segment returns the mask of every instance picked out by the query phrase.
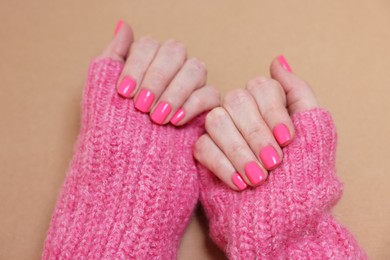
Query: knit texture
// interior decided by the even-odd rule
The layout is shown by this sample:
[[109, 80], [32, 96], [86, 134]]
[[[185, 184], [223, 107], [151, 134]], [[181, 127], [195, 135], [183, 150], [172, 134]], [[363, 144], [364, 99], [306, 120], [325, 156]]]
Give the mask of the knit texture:
[[121, 62], [108, 59], [99, 59], [91, 62], [87, 83], [83, 94], [81, 130], [74, 151], [74, 155], [54, 212], [43, 251], [43, 259], [175, 259], [181, 238], [198, 199], [199, 189], [197, 170], [192, 154], [192, 148], [197, 138], [203, 131], [203, 119], [199, 118], [184, 127], [159, 126], [152, 123], [148, 115], [136, 111], [132, 100], [120, 97], [116, 92], [115, 86], [123, 66]]
[[293, 142], [287, 147], [283, 149], [283, 161], [281, 165], [269, 174], [269, 178], [262, 186], [255, 188], [249, 188], [240, 192], [233, 191], [200, 165], [201, 201], [209, 221], [210, 235], [215, 242], [227, 255], [231, 259], [358, 259], [367, 259], [366, 254], [351, 234], [332, 217], [330, 210], [340, 198], [342, 193], [342, 185], [336, 176], [335, 167], [336, 133], [330, 114], [322, 109], [314, 109], [309, 111], [297, 114], [292, 117], [296, 132]]

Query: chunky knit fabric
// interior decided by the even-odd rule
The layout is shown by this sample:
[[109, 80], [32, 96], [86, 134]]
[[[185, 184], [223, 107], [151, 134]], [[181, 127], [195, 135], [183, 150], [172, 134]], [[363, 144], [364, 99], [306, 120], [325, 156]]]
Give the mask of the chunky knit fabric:
[[271, 172], [267, 181], [262, 186], [255, 188], [249, 188], [240, 192], [236, 192], [230, 189], [200, 165], [201, 201], [209, 221], [211, 236], [218, 246], [232, 259], [364, 259], [368, 258], [351, 234], [331, 216], [330, 210], [340, 197], [342, 193], [342, 185], [335, 174], [336, 132], [329, 113], [320, 109], [316, 109], [300, 113], [293, 117], [296, 133], [294, 140], [289, 146], [283, 149], [284, 158], [281, 166]]
[[92, 62], [83, 98], [82, 119], [81, 131], [76, 145], [73, 159], [54, 212], [43, 251], [43, 259], [175, 259], [180, 240], [198, 199], [199, 189], [196, 165], [192, 156], [192, 146], [202, 131], [202, 118], [184, 127], [159, 126], [152, 123], [148, 115], [135, 111], [132, 100], [122, 98], [116, 93], [115, 86], [123, 66], [121, 62], [105, 59]]
[[210, 224], [210, 233], [215, 242], [232, 259], [367, 259], [366, 255], [351, 234], [331, 216], [330, 211], [342, 194], [342, 186], [335, 173], [336, 132], [329, 114], [323, 110], [316, 109], [293, 116], [296, 133], [294, 140], [284, 151], [283, 164], [272, 172], [264, 185], [239, 192], [233, 191], [200, 165], [198, 173], [192, 155], [192, 146], [203, 130], [203, 118], [201, 117], [184, 127], [160, 126], [152, 124], [148, 115], [135, 111], [132, 100], [119, 97], [114, 88], [123, 66], [121, 62], [105, 59], [92, 62], [86, 87], [84, 92], [82, 126], [75, 149], [74, 156], [53, 215], [43, 252], [43, 259], [175, 259], [180, 240], [198, 198], [200, 182], [201, 200]]

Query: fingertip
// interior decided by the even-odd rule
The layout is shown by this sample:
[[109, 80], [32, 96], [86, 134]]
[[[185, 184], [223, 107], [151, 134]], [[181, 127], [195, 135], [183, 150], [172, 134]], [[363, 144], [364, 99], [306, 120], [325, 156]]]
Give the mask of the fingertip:
[[[201, 115], [209, 112], [220, 105], [220, 94], [217, 88], [207, 85], [194, 91], [181, 107], [172, 118], [170, 122], [176, 126], [182, 126]], [[184, 112], [184, 115], [180, 115], [181, 112]], [[179, 120], [174, 118], [179, 117]]]
[[117, 89], [118, 94], [124, 98], [130, 98], [137, 84], [135, 80], [131, 76], [127, 75], [128, 76], [124, 76], [119, 82], [118, 80]]
[[121, 20], [120, 20], [117, 25], [118, 28], [116, 33], [115, 34], [113, 42], [114, 44], [113, 50], [113, 54], [117, 56], [122, 59], [125, 59], [128, 53], [129, 49], [134, 37], [132, 28], [126, 23]]
[[101, 55], [103, 57], [107, 57], [115, 60], [124, 61], [128, 55], [129, 49], [133, 41], [134, 37], [132, 28], [127, 23], [122, 20], [119, 20], [116, 25], [114, 32], [114, 36], [110, 43], [108, 45], [104, 50]]
[[244, 171], [247, 178], [247, 184], [253, 187], [256, 187], [261, 185], [266, 181], [268, 177], [268, 173], [265, 169], [260, 166], [260, 164], [254, 161], [253, 161], [246, 163]]
[[271, 77], [279, 82], [286, 94], [287, 101], [287, 105], [290, 115], [300, 112], [312, 109], [313, 108], [318, 107], [317, 101], [313, 91], [310, 85], [291, 71], [291, 68], [284, 56], [280, 55], [272, 61], [270, 67], [270, 71]]
[[267, 145], [260, 150], [259, 156], [263, 164], [265, 169], [269, 171], [273, 170], [278, 167], [281, 163], [283, 159], [283, 153], [280, 148], [279, 146], [269, 145]]
[[185, 122], [184, 123], [184, 118], [186, 114], [184, 110], [181, 108], [180, 107], [172, 117], [170, 121], [171, 124], [175, 126], [179, 126], [184, 124]]
[[132, 27], [127, 23], [121, 19], [119, 19], [116, 25], [114, 32], [114, 38], [122, 36], [122, 37], [126, 37], [129, 39], [133, 40], [133, 37], [134, 35]]
[[231, 179], [234, 185], [235, 186], [229, 185], [229, 186], [235, 190], [240, 191], [245, 190], [248, 186], [244, 181], [242, 177], [237, 173], [234, 173]]
[[270, 67], [270, 71], [271, 77], [278, 80], [279, 79], [286, 79], [290, 76], [293, 75], [291, 67], [287, 61], [287, 59], [282, 55], [277, 55], [279, 56], [275, 57], [271, 63]]
[[120, 19], [117, 23], [114, 33], [114, 36], [117, 34], [121, 27], [123, 23], [122, 19]]
[[290, 126], [290, 128], [287, 124], [283, 123], [278, 123], [273, 129], [273, 134], [280, 147], [285, 147], [292, 142], [294, 135], [293, 127]]
[[291, 67], [288, 62], [286, 58], [282, 55], [280, 55], [275, 59], [277, 59], [279, 63], [283, 68], [285, 70], [291, 73], [292, 71]]

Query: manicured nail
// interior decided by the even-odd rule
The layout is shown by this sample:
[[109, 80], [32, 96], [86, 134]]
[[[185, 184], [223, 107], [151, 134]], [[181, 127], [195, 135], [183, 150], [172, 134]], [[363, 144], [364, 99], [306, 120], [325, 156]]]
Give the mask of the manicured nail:
[[183, 117], [184, 119], [185, 114], [184, 110], [180, 108], [174, 115], [171, 120], [171, 122], [170, 120], [171, 124], [176, 125]]
[[154, 94], [151, 92], [145, 89], [142, 89], [137, 99], [135, 104], [135, 108], [142, 112], [147, 112], [152, 104], [154, 99]]
[[263, 148], [260, 153], [260, 157], [264, 165], [267, 170], [270, 170], [274, 168], [281, 162], [280, 158], [277, 152], [273, 146], [270, 145]]
[[168, 103], [164, 102], [160, 102], [154, 111], [151, 116], [152, 121], [158, 124], [162, 124], [165, 120], [171, 111], [171, 107]]
[[248, 185], [244, 182], [241, 176], [237, 173], [235, 173], [232, 178], [232, 180], [235, 185], [240, 191], [246, 189]]
[[245, 172], [248, 178], [253, 185], [258, 185], [265, 181], [267, 176], [266, 175], [256, 162], [249, 162], [245, 167]]
[[273, 133], [276, 139], [280, 146], [284, 146], [290, 142], [291, 141], [291, 137], [290, 132], [288, 128], [285, 124], [281, 123], [282, 124], [278, 124], [273, 130]]
[[123, 21], [121, 20], [119, 20], [116, 26], [114, 34], [115, 35], [118, 33], [123, 23]]
[[126, 98], [128, 98], [134, 89], [136, 85], [136, 83], [134, 79], [129, 76], [125, 76], [122, 80], [117, 90], [120, 95]]
[[279, 55], [278, 58], [278, 60], [281, 65], [286, 71], [291, 72], [292, 72], [292, 70], [286, 59], [283, 55]]

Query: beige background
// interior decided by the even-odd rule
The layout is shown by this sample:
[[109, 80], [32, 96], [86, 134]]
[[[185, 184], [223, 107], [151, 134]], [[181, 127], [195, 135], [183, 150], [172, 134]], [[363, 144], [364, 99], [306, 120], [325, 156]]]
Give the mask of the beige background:
[[[0, 1], [0, 99], [0, 259], [39, 259], [43, 242], [58, 191], [65, 174], [79, 126], [81, 92], [89, 60], [99, 52], [112, 36], [116, 22], [120, 17], [132, 24], [137, 36], [151, 35], [162, 41], [173, 37], [187, 44], [191, 55], [204, 60], [209, 67], [209, 82], [224, 91], [242, 85], [255, 75], [268, 74], [268, 66], [271, 59], [281, 53], [285, 54], [295, 72], [311, 82], [322, 105], [332, 111], [339, 131], [338, 170], [340, 177], [346, 184], [344, 196], [334, 213], [355, 235], [372, 259], [390, 259], [390, 177], [387, 172], [390, 125], [389, 119], [390, 57], [390, 2], [386, 0], [358, 1], [321, 0], [211, 1], [4, 1]], [[197, 218], [190, 226], [180, 250], [180, 259], [216, 259], [219, 254], [207, 238], [207, 229]]]

